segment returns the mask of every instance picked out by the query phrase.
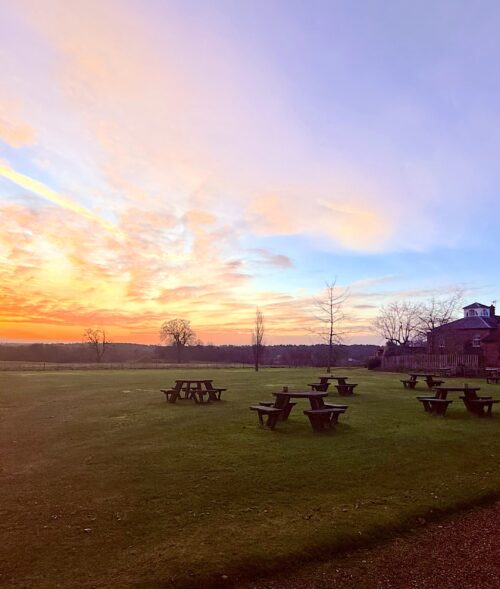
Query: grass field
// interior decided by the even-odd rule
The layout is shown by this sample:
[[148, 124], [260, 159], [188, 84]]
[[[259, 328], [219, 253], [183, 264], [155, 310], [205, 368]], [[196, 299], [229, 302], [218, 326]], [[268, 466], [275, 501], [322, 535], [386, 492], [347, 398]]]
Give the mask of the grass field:
[[[491, 420], [469, 416], [456, 396], [445, 419], [425, 415], [414, 396], [425, 390], [404, 391], [399, 381], [400, 375], [373, 373], [362, 369], [346, 371], [360, 392], [346, 402], [351, 406], [334, 433], [314, 434], [302, 411], [307, 406], [297, 406], [287, 423], [279, 424], [275, 432], [259, 429], [256, 415], [247, 408], [252, 402], [267, 399], [283, 385], [306, 390], [317, 369], [267, 369], [256, 374], [249, 369], [185, 370], [14, 372], [0, 374], [0, 587], [47, 588], [127, 587], [150, 588], [190, 586], [205, 587], [247, 574], [256, 574], [374, 540], [424, 518], [496, 495], [500, 487], [498, 464], [500, 406]], [[216, 385], [228, 387], [223, 402], [202, 406], [186, 401], [167, 405], [158, 389], [189, 373], [213, 378]], [[500, 386], [483, 383], [481, 387], [500, 399]]]

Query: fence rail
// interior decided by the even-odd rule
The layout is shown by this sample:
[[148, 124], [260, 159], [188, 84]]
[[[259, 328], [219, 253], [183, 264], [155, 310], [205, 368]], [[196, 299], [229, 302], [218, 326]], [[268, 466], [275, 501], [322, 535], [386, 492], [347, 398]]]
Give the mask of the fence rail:
[[482, 368], [481, 363], [481, 357], [477, 354], [467, 354], [451, 353], [449, 354], [441, 354], [437, 355], [431, 354], [420, 354], [389, 356], [383, 356], [381, 368], [388, 371], [399, 371], [411, 369], [415, 370], [422, 369], [434, 370], [447, 369], [462, 369], [468, 371], [478, 371]]

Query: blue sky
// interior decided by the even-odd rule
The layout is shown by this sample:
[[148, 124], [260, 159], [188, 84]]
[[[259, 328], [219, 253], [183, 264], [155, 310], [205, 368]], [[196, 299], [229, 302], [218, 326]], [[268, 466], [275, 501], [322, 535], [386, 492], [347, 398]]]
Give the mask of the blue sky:
[[23, 0], [1, 3], [0, 54], [4, 90], [0, 99], [0, 265], [5, 313], [0, 324], [0, 338], [75, 340], [87, 325], [106, 326], [118, 340], [156, 342], [160, 321], [181, 315], [191, 319], [203, 339], [218, 342], [246, 342], [256, 304], [263, 309], [269, 323], [269, 341], [308, 341], [308, 310], [312, 299], [333, 279], [352, 293], [348, 303], [350, 342], [379, 342], [370, 326], [379, 306], [394, 300], [444, 296], [456, 287], [465, 287], [467, 299], [488, 303], [497, 298], [500, 127], [499, 114], [500, 7], [495, 2], [173, 2], [126, 0], [76, 2]]

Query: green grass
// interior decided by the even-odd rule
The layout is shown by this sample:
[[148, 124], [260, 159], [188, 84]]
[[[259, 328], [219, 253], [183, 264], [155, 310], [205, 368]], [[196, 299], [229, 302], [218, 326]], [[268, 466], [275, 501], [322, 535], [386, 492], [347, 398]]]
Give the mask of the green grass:
[[[310, 369], [266, 369], [257, 374], [248, 369], [164, 370], [0, 373], [0, 586], [48, 588], [208, 586], [211, 580], [259, 573], [368, 542], [427, 517], [495, 495], [499, 489], [498, 452], [499, 406], [492, 420], [470, 417], [456, 395], [445, 419], [425, 415], [414, 396], [425, 390], [404, 391], [399, 381], [401, 375], [373, 373], [361, 369], [348, 371], [352, 381], [360, 383], [335, 433], [314, 434], [302, 411], [307, 406], [299, 402], [288, 423], [278, 424], [275, 433], [258, 428], [257, 415], [247, 409], [252, 402], [267, 399], [283, 385], [303, 390], [319, 371]], [[190, 373], [214, 378], [215, 384], [229, 388], [222, 403], [199, 406], [187, 401], [167, 405], [159, 389]], [[500, 399], [500, 386], [481, 383], [483, 389]]]

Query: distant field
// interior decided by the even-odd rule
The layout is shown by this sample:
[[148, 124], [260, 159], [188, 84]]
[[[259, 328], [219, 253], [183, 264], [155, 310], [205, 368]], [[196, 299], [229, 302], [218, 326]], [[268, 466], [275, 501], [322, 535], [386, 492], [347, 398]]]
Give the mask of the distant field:
[[[346, 401], [351, 406], [334, 433], [314, 434], [302, 412], [306, 405], [296, 407], [288, 423], [279, 424], [275, 433], [258, 428], [256, 415], [247, 409], [250, 403], [271, 398], [271, 392], [284, 385], [303, 390], [318, 371], [313, 369], [269, 369], [256, 373], [249, 369], [189, 369], [191, 373], [215, 379], [215, 384], [229, 388], [223, 402], [202, 407], [186, 401], [167, 405], [159, 388], [188, 373], [184, 370], [0, 372], [0, 588], [109, 588], [206, 587], [227, 575], [231, 581], [241, 574], [255, 574], [309, 558], [317, 558], [344, 547], [370, 541], [428, 516], [498, 494], [500, 479], [498, 466], [500, 406], [492, 420], [471, 417], [456, 396], [445, 419], [425, 415], [414, 396], [421, 391], [404, 391], [399, 382], [402, 375], [343, 369], [358, 386], [359, 394]], [[500, 400], [500, 386], [482, 383], [482, 388]]]
[[[155, 369], [166, 370], [185, 369], [184, 365], [180, 365], [163, 362], [119, 362], [109, 363], [103, 362], [99, 363], [95, 362], [87, 363], [61, 363], [15, 361], [0, 361], [0, 371], [23, 371], [90, 370], [109, 370], [132, 369]], [[189, 369], [196, 368], [210, 368], [214, 369], [223, 368], [245, 368], [250, 366], [234, 363], [215, 363], [189, 363]]]

